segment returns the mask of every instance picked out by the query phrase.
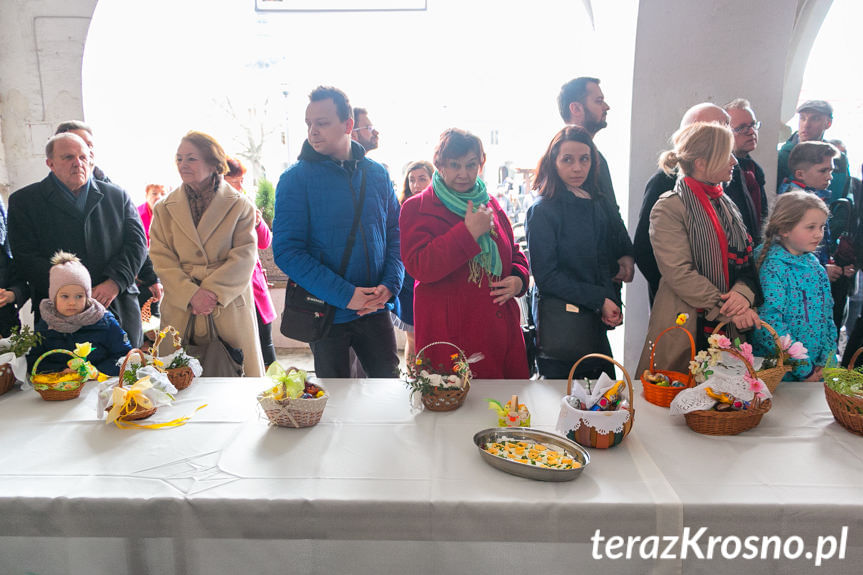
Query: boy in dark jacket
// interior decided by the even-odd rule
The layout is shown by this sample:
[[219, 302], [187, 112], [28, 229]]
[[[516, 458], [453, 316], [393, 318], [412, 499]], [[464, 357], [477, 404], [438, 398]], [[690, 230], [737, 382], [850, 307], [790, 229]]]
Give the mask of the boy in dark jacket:
[[[89, 273], [77, 257], [67, 252], [58, 251], [51, 260], [49, 284], [49, 298], [43, 299], [39, 306], [41, 319], [36, 325], [36, 332], [43, 334], [42, 344], [33, 347], [28, 355], [28, 368], [32, 369], [33, 364], [44, 352], [55, 349], [75, 350], [76, 344], [88, 342], [92, 345], [92, 350], [87, 359], [101, 372], [107, 375], [118, 375], [117, 361], [131, 349], [129, 339], [111, 312], [91, 297], [91, 281]], [[68, 356], [57, 354], [46, 357], [39, 365], [40, 372], [56, 372], [64, 370]]]

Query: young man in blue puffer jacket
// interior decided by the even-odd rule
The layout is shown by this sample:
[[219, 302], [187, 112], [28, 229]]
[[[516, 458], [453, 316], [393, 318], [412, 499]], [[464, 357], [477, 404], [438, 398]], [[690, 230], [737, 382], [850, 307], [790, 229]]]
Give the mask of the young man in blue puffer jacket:
[[[350, 103], [345, 93], [336, 88], [321, 86], [312, 91], [306, 113], [308, 135], [297, 162], [282, 174], [276, 192], [273, 247], [276, 264], [294, 281], [307, 291], [336, 308], [332, 329], [323, 339], [310, 344], [314, 356], [316, 376], [324, 378], [346, 378], [350, 376], [349, 349], [353, 349], [368, 377], [385, 378], [397, 375], [398, 360], [394, 333], [386, 305], [401, 288], [404, 270], [400, 259], [399, 208], [386, 168], [366, 157], [363, 147], [350, 139], [353, 123]], [[338, 275], [364, 181], [365, 193], [358, 229], [345, 273]]]

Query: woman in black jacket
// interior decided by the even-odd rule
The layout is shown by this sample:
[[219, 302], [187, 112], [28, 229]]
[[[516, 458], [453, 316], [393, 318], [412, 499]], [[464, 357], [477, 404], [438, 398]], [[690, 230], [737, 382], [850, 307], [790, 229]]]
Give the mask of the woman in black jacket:
[[[566, 379], [573, 363], [586, 353], [611, 354], [606, 331], [622, 324], [623, 319], [620, 302], [611, 281], [608, 268], [607, 221], [596, 184], [597, 153], [590, 134], [581, 127], [569, 126], [557, 133], [538, 164], [533, 186], [540, 197], [527, 212], [526, 229], [531, 268], [537, 289], [535, 317], [537, 324], [539, 347], [538, 367], [541, 375], [549, 379]], [[542, 320], [549, 315], [557, 318], [578, 316], [579, 333], [552, 333]], [[613, 377], [613, 366], [601, 360], [588, 360], [580, 365], [574, 377], [597, 377], [603, 370]]]

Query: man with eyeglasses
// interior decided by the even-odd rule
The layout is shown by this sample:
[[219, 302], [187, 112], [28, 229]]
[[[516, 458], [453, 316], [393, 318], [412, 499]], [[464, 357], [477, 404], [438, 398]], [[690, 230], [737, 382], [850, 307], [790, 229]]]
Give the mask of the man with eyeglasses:
[[[832, 125], [833, 115], [833, 109], [831, 104], [822, 100], [808, 100], [801, 104], [797, 109], [799, 119], [798, 130], [785, 143], [779, 150], [777, 181], [777, 190], [784, 180], [793, 176], [788, 166], [788, 158], [792, 150], [799, 142], [814, 141], [825, 141], [824, 134]], [[837, 165], [842, 165], [844, 160], [844, 170], [834, 171], [833, 178], [829, 187], [831, 194], [830, 203], [848, 196], [850, 185], [850, 172], [848, 166], [847, 156], [843, 152]]]
[[723, 107], [730, 117], [730, 127], [734, 134], [734, 143], [733, 152], [738, 161], [738, 165], [734, 169], [732, 180], [725, 186], [725, 193], [734, 201], [741, 213], [745, 226], [756, 244], [759, 242], [762, 225], [767, 216], [768, 206], [765, 190], [765, 178], [763, 170], [749, 155], [757, 148], [759, 124], [748, 100], [737, 98]]
[[379, 133], [372, 124], [368, 116], [368, 112], [365, 108], [355, 107], [353, 109], [354, 127], [351, 133], [351, 139], [361, 144], [367, 153], [377, 148], [379, 144]]

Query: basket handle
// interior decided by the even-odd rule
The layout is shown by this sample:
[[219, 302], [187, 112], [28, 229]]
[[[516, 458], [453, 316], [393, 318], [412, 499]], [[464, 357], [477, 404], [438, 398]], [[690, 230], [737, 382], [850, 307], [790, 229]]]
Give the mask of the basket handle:
[[[784, 366], [783, 356], [783, 352], [780, 341], [780, 337], [774, 328], [770, 324], [763, 320], [761, 320], [762, 327], [766, 328], [772, 337], [775, 345], [778, 351], [778, 359], [776, 367], [780, 368]], [[712, 334], [717, 334], [721, 328], [725, 327], [729, 323], [727, 320], [719, 323], [713, 330]]]
[[854, 368], [856, 364], [856, 361], [863, 351], [863, 347], [859, 347], [855, 352], [851, 358], [850, 362], [847, 368], [850, 371], [854, 371]]
[[655, 354], [656, 348], [661, 337], [668, 332], [675, 329], [682, 329], [686, 334], [690, 343], [690, 361], [694, 360], [696, 352], [695, 347], [695, 342], [692, 335], [688, 330], [681, 326], [673, 325], [660, 332], [655, 341], [651, 350], [650, 361], [650, 370], [653, 371], [655, 367]]
[[181, 342], [182, 342], [180, 334], [174, 327], [169, 325], [159, 330], [155, 340], [149, 350], [150, 354], [153, 358], [158, 357], [157, 353], [160, 345], [169, 332], [172, 336], [174, 351], [178, 350], [182, 347]]
[[452, 343], [443, 341], [439, 341], [435, 342], [432, 342], [426, 345], [417, 352], [414, 356], [418, 357], [427, 349], [435, 345], [448, 345], [456, 349], [461, 357], [462, 361], [466, 362], [467, 360], [466, 354], [459, 347]]
[[634, 398], [633, 387], [630, 375], [624, 366], [610, 356], [598, 353], [592, 353], [583, 356], [579, 360], [575, 362], [570, 371], [568, 376], [567, 395], [571, 394], [574, 373], [580, 363], [589, 358], [597, 358], [606, 360], [620, 368], [623, 372], [629, 393], [629, 398], [630, 406], [629, 411], [634, 413]]
[[138, 348], [133, 348], [125, 356], [120, 368], [117, 387], [123, 388], [123, 374], [125, 373], [127, 365], [130, 359], [133, 355], [137, 355], [141, 361], [142, 366], [146, 364], [146, 360], [143, 352]]
[[65, 349], [54, 349], [46, 352], [41, 355], [36, 361], [33, 366], [31, 370], [31, 376], [37, 375], [37, 370], [38, 366], [44, 358], [52, 354], [59, 353], [65, 354], [70, 356], [73, 358], [79, 357], [70, 351]]
[[141, 318], [142, 322], [149, 322], [152, 316], [151, 309], [151, 304], [157, 301], [156, 297], [152, 297], [147, 299], [144, 304], [141, 308]]

